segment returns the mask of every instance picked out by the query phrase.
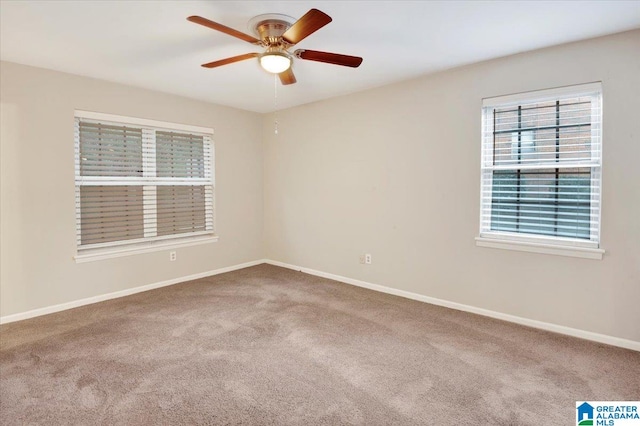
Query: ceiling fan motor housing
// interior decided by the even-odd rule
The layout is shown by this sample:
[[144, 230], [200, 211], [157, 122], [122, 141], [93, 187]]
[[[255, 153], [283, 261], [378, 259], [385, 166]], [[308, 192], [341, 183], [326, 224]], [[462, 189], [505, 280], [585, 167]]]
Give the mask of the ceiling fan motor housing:
[[282, 35], [290, 28], [291, 24], [285, 21], [275, 20], [267, 20], [261, 22], [256, 25], [256, 30], [261, 40], [265, 42], [269, 46], [280, 44], [282, 43]]
[[284, 48], [288, 47], [282, 37], [282, 36], [293, 24], [296, 20], [288, 15], [271, 13], [256, 16], [249, 21], [248, 26], [251, 31], [258, 37], [264, 47], [278, 46]]

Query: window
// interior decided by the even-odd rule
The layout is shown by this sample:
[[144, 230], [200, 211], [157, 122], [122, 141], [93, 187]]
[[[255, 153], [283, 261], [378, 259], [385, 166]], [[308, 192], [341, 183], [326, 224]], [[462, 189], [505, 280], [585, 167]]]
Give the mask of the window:
[[501, 248], [510, 248], [583, 257], [601, 258], [603, 251], [599, 249], [600, 233], [601, 183], [601, 87], [599, 83], [583, 85], [488, 99], [483, 100], [483, 120], [481, 178], [481, 209], [479, 245]]
[[75, 163], [76, 209], [78, 259], [108, 254], [143, 251], [172, 244], [185, 244], [214, 240], [213, 211], [214, 183], [212, 170], [213, 154], [211, 129], [79, 111], [75, 113]]

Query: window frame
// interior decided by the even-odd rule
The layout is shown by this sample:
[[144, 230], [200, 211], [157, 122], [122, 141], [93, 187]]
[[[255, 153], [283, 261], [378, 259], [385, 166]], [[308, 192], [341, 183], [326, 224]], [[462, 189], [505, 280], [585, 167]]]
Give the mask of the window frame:
[[[81, 247], [79, 242], [81, 221], [79, 208], [75, 208], [76, 238], [76, 253], [73, 259], [78, 263], [113, 258], [214, 242], [219, 241], [216, 232], [215, 183], [215, 144], [213, 138], [214, 130], [211, 128], [110, 114], [79, 110], [74, 110], [74, 117], [74, 180], [76, 199], [79, 195], [82, 183], [88, 181], [95, 184], [101, 181], [133, 181], [140, 182], [148, 180], [149, 185], [157, 187], [158, 183], [168, 185], [173, 182], [190, 180], [194, 178], [173, 178], [150, 176], [147, 167], [143, 168], [143, 176], [134, 178], [124, 177], [102, 176], [85, 177], [80, 174], [80, 136], [77, 130], [80, 121], [109, 123], [122, 126], [132, 126], [141, 128], [144, 135], [154, 131], [153, 144], [154, 153], [156, 146], [155, 131], [181, 132], [203, 136], [203, 143], [207, 145], [203, 159], [209, 165], [205, 167], [205, 178], [197, 178], [200, 186], [211, 186], [211, 203], [206, 203], [205, 210], [205, 221], [208, 216], [211, 220], [211, 229], [185, 235], [176, 234], [131, 240], [124, 240], [92, 244], [87, 247]], [[148, 155], [143, 146], [143, 156]], [[211, 152], [208, 158], [206, 154], [207, 149]], [[148, 161], [148, 158], [143, 158], [143, 162]]]
[[[480, 176], [480, 214], [479, 233], [475, 240], [477, 246], [594, 259], [602, 259], [604, 252], [601, 246], [602, 180], [602, 83], [600, 82], [589, 83], [487, 98], [482, 99], [481, 159]], [[591, 215], [597, 217], [596, 230], [597, 239], [594, 240], [592, 231], [589, 239], [572, 238], [492, 230], [486, 228], [491, 222], [491, 210], [486, 208], [491, 206], [492, 200], [494, 161], [493, 147], [495, 142], [492, 116], [494, 109], [534, 103], [560, 100], [572, 97], [583, 97], [586, 96], [593, 97], [597, 102], [596, 107], [592, 105], [591, 132], [591, 159], [561, 163], [591, 168], [590, 194], [599, 193], [598, 208], [591, 202]], [[555, 163], [539, 162], [528, 167], [532, 169], [553, 169]], [[519, 163], [517, 167], [503, 167], [507, 170], [520, 170], [528, 168]], [[596, 109], [598, 116], [593, 116]]]

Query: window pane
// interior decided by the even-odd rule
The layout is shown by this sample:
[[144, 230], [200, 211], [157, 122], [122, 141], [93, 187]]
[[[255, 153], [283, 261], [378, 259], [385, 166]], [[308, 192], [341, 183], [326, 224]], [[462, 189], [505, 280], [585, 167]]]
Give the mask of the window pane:
[[588, 167], [578, 169], [555, 169], [511, 171], [493, 171], [493, 180], [491, 215], [491, 230], [586, 239], [590, 239], [590, 226], [591, 204], [590, 198], [591, 180], [591, 171]]
[[80, 187], [81, 235], [81, 244], [83, 245], [141, 238], [144, 237], [143, 202], [143, 186], [89, 186], [85, 185]]
[[199, 178], [203, 178], [205, 174], [204, 144], [202, 136], [181, 133], [171, 132], [156, 131], [156, 165], [158, 177]]
[[592, 109], [590, 97], [584, 98], [578, 97], [555, 102], [551, 102], [524, 104], [518, 107], [498, 108], [494, 110], [494, 165], [555, 163], [559, 162], [589, 160], [591, 156], [591, 119]]
[[564, 128], [559, 131], [559, 158], [573, 161], [590, 160], [591, 156], [591, 130], [590, 126], [583, 126], [579, 128]]
[[143, 172], [142, 165], [142, 130], [138, 128], [98, 123], [79, 122], [80, 156], [80, 176], [142, 176]]
[[206, 231], [206, 213], [207, 193], [205, 186], [157, 186], [157, 235], [159, 236], [202, 231]]

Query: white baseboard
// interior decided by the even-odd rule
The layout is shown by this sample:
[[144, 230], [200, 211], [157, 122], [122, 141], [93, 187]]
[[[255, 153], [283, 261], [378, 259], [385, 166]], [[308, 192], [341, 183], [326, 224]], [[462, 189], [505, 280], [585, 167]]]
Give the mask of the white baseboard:
[[481, 315], [514, 323], [535, 328], [606, 344], [636, 351], [640, 351], [640, 342], [630, 340], [587, 331], [512, 315], [458, 303], [384, 286], [346, 277], [267, 259], [266, 263], [341, 282], [377, 291], [449, 308]]
[[265, 263], [357, 286], [410, 299], [458, 310], [477, 314], [535, 328], [633, 350], [640, 351], [640, 342], [615, 337], [512, 315], [449, 301], [359, 280], [268, 259], [262, 259], [231, 266], [133, 288], [36, 309], [20, 313], [0, 317], [0, 324], [4, 324], [27, 319], [104, 301], [188, 281], [233, 271]]
[[183, 282], [220, 274], [237, 270], [265, 263], [266, 261], [262, 259], [218, 269], [172, 279], [132, 288], [110, 293], [86, 298], [64, 303], [32, 310], [24, 312], [0, 317], [0, 324], [4, 324], [49, 314], [82, 306], [130, 295]]

